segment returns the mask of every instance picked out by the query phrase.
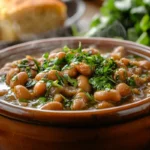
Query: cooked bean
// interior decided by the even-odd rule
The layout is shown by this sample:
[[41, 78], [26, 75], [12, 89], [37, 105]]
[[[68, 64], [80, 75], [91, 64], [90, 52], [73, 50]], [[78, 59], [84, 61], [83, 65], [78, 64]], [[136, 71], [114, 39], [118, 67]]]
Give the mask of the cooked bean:
[[121, 57], [120, 53], [112, 53], [111, 56], [114, 60], [120, 60], [121, 58]]
[[147, 80], [146, 76], [145, 78], [139, 77], [139, 76], [134, 74], [134, 75], [131, 76], [133, 77], [135, 82], [138, 87], [142, 86]]
[[61, 102], [62, 102], [64, 98], [63, 97], [61, 94], [55, 94], [54, 99], [54, 101]]
[[114, 51], [111, 53], [111, 57], [114, 57], [112, 58], [116, 60], [120, 59], [125, 56], [125, 48], [122, 46], [118, 46], [120, 47], [116, 47]]
[[58, 59], [62, 59], [65, 58], [66, 54], [65, 52], [58, 52], [56, 55], [56, 56]]
[[74, 78], [75, 77], [77, 76], [77, 70], [74, 66], [68, 69], [63, 71], [63, 74], [66, 75], [67, 75]]
[[38, 59], [38, 61], [40, 64], [40, 65], [44, 62], [44, 58], [42, 57]]
[[134, 72], [133, 68], [128, 68], [127, 75], [127, 77], [131, 77], [134, 73]]
[[114, 89], [107, 91], [98, 91], [94, 93], [94, 98], [99, 101], [109, 101], [107, 100], [115, 101], [116, 102], [121, 100], [121, 96], [119, 92], [116, 90], [112, 90]]
[[112, 53], [120, 53], [122, 58], [123, 57], [124, 57], [126, 53], [125, 48], [123, 46], [120, 46], [116, 47]]
[[74, 98], [73, 103], [71, 107], [72, 110], [81, 110], [85, 108], [86, 106], [86, 104], [84, 100], [85, 99], [79, 98], [76, 99], [75, 100]]
[[8, 93], [8, 90], [4, 89], [0, 89], [0, 96], [3, 96]]
[[49, 55], [49, 59], [56, 58], [56, 54], [58, 53], [52, 53]]
[[26, 59], [30, 61], [34, 60], [34, 58], [32, 56], [28, 55], [26, 55]]
[[30, 72], [31, 74], [32, 79], [33, 78], [37, 75], [37, 71], [33, 70], [32, 68]]
[[15, 77], [11, 79], [10, 83], [10, 87], [12, 87], [12, 88], [17, 85], [25, 85], [26, 81], [27, 83], [28, 78], [28, 74], [25, 72], [21, 72], [19, 73], [15, 76], [13, 76]]
[[62, 89], [62, 94], [68, 97], [72, 97], [73, 96], [77, 93], [77, 89], [75, 87], [69, 86], [67, 86]]
[[114, 77], [115, 79], [116, 80], [125, 81], [127, 76], [127, 71], [123, 68], [119, 68], [115, 73]]
[[[55, 49], [52, 53], [48, 54], [44, 54], [41, 58], [33, 58], [32, 56], [28, 56], [25, 58], [11, 63], [6, 65], [0, 70], [0, 97], [8, 102], [17, 105], [46, 110], [87, 110], [100, 109], [118, 106], [131, 103], [148, 97], [150, 93], [150, 61], [143, 58], [137, 57], [133, 54], [129, 52], [127, 54], [124, 46], [118, 46], [112, 53], [106, 51], [102, 51], [102, 53], [98, 50], [94, 48], [80, 49], [74, 49], [67, 47], [62, 51], [60, 51], [64, 48]], [[25, 103], [17, 99], [28, 99]], [[7, 91], [7, 87], [5, 84], [5, 74], [6, 76], [6, 82], [9, 86]], [[44, 101], [47, 100], [47, 104], [42, 104], [41, 101]], [[5, 90], [1, 90], [2, 88]]]
[[125, 66], [129, 65], [130, 61], [129, 59], [125, 58], [121, 58], [121, 62], [125, 65], [127, 65]]
[[54, 70], [50, 70], [48, 73], [48, 79], [51, 80], [57, 80], [58, 79], [57, 75], [60, 76], [62, 76], [62, 73], [60, 71]]
[[20, 99], [24, 99], [28, 100], [32, 99], [32, 97], [28, 89], [25, 87], [21, 85], [18, 85], [14, 87], [14, 92], [17, 98]]
[[89, 81], [87, 77], [82, 75], [80, 75], [80, 77], [79, 75], [77, 79], [78, 81], [78, 87], [82, 89], [82, 90], [86, 92], [90, 92], [91, 90], [91, 84], [90, 86]]
[[46, 73], [48, 72], [41, 72], [36, 75], [35, 80], [39, 81], [40, 80], [43, 78], [46, 78], [48, 74]]
[[132, 92], [135, 94], [139, 94], [138, 95], [140, 94], [140, 90], [136, 88], [134, 88], [133, 90], [132, 88]]
[[46, 90], [46, 83], [45, 83], [41, 81], [41, 83], [39, 80], [39, 83], [38, 81], [34, 87], [33, 91], [37, 97], [39, 97], [45, 94]]
[[87, 95], [85, 94], [87, 93], [81, 92], [80, 92], [75, 95], [75, 99], [80, 99], [80, 98], [84, 100], [84, 102], [88, 102], [88, 98], [89, 99]]
[[82, 53], [83, 52], [87, 53], [91, 55], [95, 55], [100, 54], [100, 51], [96, 49], [92, 48], [88, 49], [82, 49]]
[[63, 110], [63, 106], [60, 102], [54, 101], [52, 102], [50, 102], [46, 104], [41, 107], [42, 110]]
[[144, 60], [142, 61], [140, 61], [139, 64], [141, 67], [147, 70], [149, 70], [150, 68], [150, 61]]
[[88, 76], [92, 75], [92, 70], [90, 66], [84, 63], [80, 63], [76, 65], [76, 68], [79, 73], [83, 75]]
[[131, 62], [130, 60], [130, 63], [131, 65], [140, 67], [140, 65], [139, 61], [132, 60]]
[[19, 69], [17, 68], [13, 69], [12, 69], [7, 73], [6, 78], [6, 84], [9, 85], [10, 85], [10, 81], [14, 75], [16, 75], [19, 71]]
[[96, 107], [98, 109], [100, 109], [113, 107], [115, 106], [111, 103], [106, 101], [103, 101], [99, 103]]
[[57, 94], [61, 93], [64, 89], [65, 88], [57, 87], [51, 87], [49, 91], [49, 95], [54, 96], [56, 94]]
[[131, 93], [131, 89], [128, 85], [124, 83], [121, 83], [116, 86], [116, 90], [119, 92], [122, 97], [129, 96]]
[[142, 68], [137, 67], [136, 69], [135, 67], [134, 73], [138, 75], [141, 75], [142, 73]]

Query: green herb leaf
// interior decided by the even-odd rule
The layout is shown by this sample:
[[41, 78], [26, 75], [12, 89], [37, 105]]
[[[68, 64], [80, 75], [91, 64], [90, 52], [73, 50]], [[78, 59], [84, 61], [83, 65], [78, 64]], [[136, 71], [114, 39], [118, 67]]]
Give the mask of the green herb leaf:
[[101, 23], [100, 18], [98, 15], [94, 17], [91, 22], [90, 27], [91, 28], [92, 28], [97, 26]]
[[1, 75], [0, 78], [0, 82], [5, 82], [6, 78], [6, 77], [5, 73], [4, 75]]
[[25, 86], [28, 88], [34, 87], [34, 86], [37, 82], [37, 81], [30, 79], [26, 84]]
[[74, 100], [70, 99], [64, 98], [63, 105], [66, 109], [70, 109], [73, 101]]
[[117, 83], [113, 80], [112, 76], [115, 71], [117, 67], [117, 66], [113, 59], [104, 59], [101, 63], [96, 66], [95, 73], [94, 77], [90, 78], [89, 83], [97, 90], [101, 90], [112, 89], [116, 84]]
[[40, 67], [38, 62], [36, 61], [38, 60], [33, 59], [35, 60], [33, 60], [37, 68], [38, 73], [40, 71]]
[[77, 87], [78, 84], [76, 79], [71, 78], [67, 75], [65, 75], [64, 78], [65, 78], [67, 82], [69, 82], [72, 86]]
[[136, 42], [140, 44], [149, 45], [150, 45], [150, 38], [147, 32], [143, 32]]
[[140, 23], [140, 26], [143, 31], [148, 31], [146, 30], [150, 29], [150, 18], [148, 14], [144, 15]]
[[131, 41], [136, 41], [138, 39], [138, 35], [135, 29], [136, 28], [129, 28], [127, 31], [128, 35], [127, 33], [128, 37], [128, 39]]
[[45, 104], [47, 102], [47, 98], [45, 97], [42, 97], [38, 98], [39, 103], [41, 104]]
[[48, 59], [49, 55], [49, 53], [47, 52], [43, 54], [43, 57], [46, 59]]
[[63, 49], [63, 51], [67, 53], [68, 51], [69, 53], [70, 49], [68, 46], [64, 46]]
[[135, 87], [136, 85], [136, 83], [133, 77], [129, 77], [127, 80], [127, 84], [130, 86]]
[[30, 101], [22, 98], [18, 100], [20, 101], [18, 102], [22, 102], [27, 103]]
[[101, 76], [103, 77], [100, 76], [98, 77], [94, 77], [90, 78], [89, 82], [94, 88], [94, 89], [98, 90], [102, 90], [111, 89], [115, 86], [114, 82], [111, 81], [113, 80], [109, 80], [111, 79], [105, 76]]

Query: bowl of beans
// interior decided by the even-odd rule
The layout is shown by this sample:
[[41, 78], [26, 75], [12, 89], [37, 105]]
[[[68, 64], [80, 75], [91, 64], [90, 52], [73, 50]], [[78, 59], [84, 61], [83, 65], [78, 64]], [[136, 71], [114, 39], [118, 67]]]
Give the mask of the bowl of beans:
[[56, 38], [29, 42], [4, 49], [0, 51], [0, 142], [0, 149], [10, 150], [19, 149], [23, 150], [42, 149], [62, 150], [90, 149], [117, 149], [140, 150], [146, 150], [150, 148], [150, 57], [150, 48], [127, 41], [104, 38]]

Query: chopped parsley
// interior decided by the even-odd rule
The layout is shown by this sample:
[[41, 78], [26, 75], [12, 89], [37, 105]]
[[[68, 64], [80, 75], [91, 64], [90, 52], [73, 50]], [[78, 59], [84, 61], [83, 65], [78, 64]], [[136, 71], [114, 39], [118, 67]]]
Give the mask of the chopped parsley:
[[28, 81], [25, 86], [28, 88], [34, 87], [37, 82], [36, 80], [31, 79], [29, 80]]
[[136, 85], [135, 79], [132, 77], [128, 77], [127, 80], [127, 84], [132, 87], [135, 87]]
[[90, 78], [89, 82], [93, 87], [96, 90], [101, 90], [112, 89], [116, 84], [116, 83], [113, 78], [113, 75], [115, 71], [117, 68], [117, 66], [115, 62], [113, 61], [115, 60], [109, 59], [103, 59], [103, 61], [102, 62], [97, 64], [95, 69], [95, 73], [93, 77]]
[[69, 82], [72, 86], [77, 87], [77, 84], [78, 86], [77, 80], [72, 78], [67, 75], [65, 75], [64, 78], [65, 78], [67, 82]]
[[1, 75], [0, 78], [0, 82], [5, 82], [6, 78], [6, 77], [5, 73], [4, 75]]
[[47, 52], [43, 54], [43, 57], [46, 59], [48, 59], [49, 55], [49, 53]]

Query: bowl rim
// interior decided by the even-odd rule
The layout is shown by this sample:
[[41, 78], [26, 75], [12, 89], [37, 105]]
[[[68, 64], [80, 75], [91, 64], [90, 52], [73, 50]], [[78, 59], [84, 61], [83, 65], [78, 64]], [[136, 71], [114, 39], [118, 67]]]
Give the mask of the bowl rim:
[[[86, 110], [68, 111], [63, 110], [59, 111], [47, 110], [38, 110], [38, 109], [22, 107], [10, 104], [4, 101], [0, 101], [0, 115], [6, 116], [15, 119], [19, 120], [32, 122], [33, 120], [41, 122], [49, 122], [49, 120], [49, 119], [53, 119], [50, 122], [54, 122], [61, 118], [62, 117], [67, 119], [74, 118], [82, 119], [84, 118], [88, 119], [92, 116], [102, 116], [100, 117], [112, 116], [112, 114], [117, 115], [120, 117], [122, 117], [126, 116], [126, 113], [133, 114], [137, 111], [142, 111], [143, 109], [147, 109], [147, 113], [150, 113], [150, 97], [148, 97], [144, 99], [133, 103], [123, 105], [115, 107], [102, 109], [94, 110]], [[65, 41], [69, 42], [74, 41], [91, 41], [112, 42], [113, 44], [122, 45], [131, 45], [128, 47], [133, 48], [137, 48], [150, 54], [150, 48], [146, 46], [142, 45], [129, 41], [115, 39], [109, 38], [91, 38], [71, 37], [67, 37], [63, 38], [57, 38], [45, 39], [34, 41], [27, 42], [22, 44], [20, 44], [6, 48], [0, 51], [0, 56], [2, 53], [6, 53], [12, 51], [14, 50], [12, 49], [18, 49], [31, 45], [40, 44], [44, 42], [50, 42]]]

